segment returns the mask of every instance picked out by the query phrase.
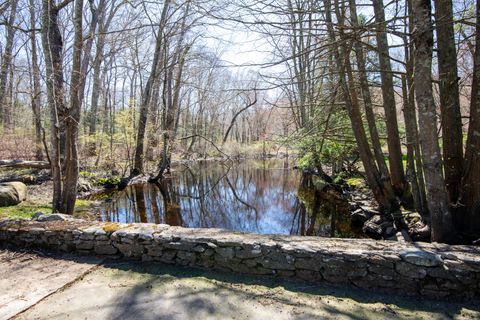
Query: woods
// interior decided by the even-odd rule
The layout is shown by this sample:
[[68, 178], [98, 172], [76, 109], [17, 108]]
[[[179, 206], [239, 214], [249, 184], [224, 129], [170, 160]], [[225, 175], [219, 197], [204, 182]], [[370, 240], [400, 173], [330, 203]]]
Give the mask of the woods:
[[[159, 2], [107, 0], [11, 0], [0, 3], [0, 135], [1, 139], [0, 158], [5, 160], [48, 161], [53, 183], [52, 211], [70, 214], [74, 212], [80, 171], [100, 168], [129, 179], [146, 174], [166, 191], [169, 185], [164, 181], [174, 161], [219, 158], [224, 159], [292, 155], [296, 157], [300, 168], [336, 182], [353, 174], [364, 177], [381, 212], [394, 218], [406, 210], [419, 212], [428, 226], [433, 242], [470, 243], [480, 237], [480, 13], [479, 4], [471, 0], [398, 0], [387, 2], [380, 0], [265, 0], [217, 1], [193, 0]], [[250, 56], [248, 61], [242, 60], [242, 53]]]

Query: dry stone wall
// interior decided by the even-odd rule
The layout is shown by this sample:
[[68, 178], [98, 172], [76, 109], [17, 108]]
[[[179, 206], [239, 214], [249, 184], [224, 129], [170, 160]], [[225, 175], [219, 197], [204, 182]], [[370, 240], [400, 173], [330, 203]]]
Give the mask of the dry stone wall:
[[223, 270], [248, 274], [298, 278], [311, 282], [322, 282], [353, 285], [361, 288], [399, 291], [406, 294], [416, 294], [440, 297], [480, 297], [480, 248], [469, 246], [451, 246], [440, 244], [418, 243], [413, 244], [385, 241], [268, 235], [238, 233], [219, 229], [193, 229], [151, 224], [125, 224], [90, 222], [79, 220], [44, 222], [11, 220], [0, 222], [0, 244], [27, 247], [41, 247], [62, 251], [111, 256], [181, 265]]

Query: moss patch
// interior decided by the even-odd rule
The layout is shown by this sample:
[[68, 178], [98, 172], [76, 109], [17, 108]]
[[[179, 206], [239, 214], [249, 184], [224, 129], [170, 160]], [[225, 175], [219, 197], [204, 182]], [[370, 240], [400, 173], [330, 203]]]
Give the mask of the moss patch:
[[[38, 212], [47, 213], [47, 214], [52, 212], [52, 205], [43, 203], [39, 204], [28, 200], [14, 206], [0, 207], [0, 219], [31, 219], [34, 214]], [[76, 200], [74, 217], [79, 218], [90, 220], [90, 212], [93, 201], [83, 200]]]
[[86, 200], [82, 199], [77, 199], [75, 203], [75, 211], [85, 211], [90, 209], [93, 202], [93, 201]]
[[120, 229], [122, 229], [121, 228], [120, 224], [116, 223], [114, 223], [108, 222], [110, 223], [107, 223], [103, 226], [103, 230], [108, 233], [112, 233]]
[[363, 187], [365, 185], [364, 180], [363, 178], [357, 177], [354, 177], [346, 179], [346, 183], [348, 186], [355, 187]]
[[50, 205], [44, 204], [37, 204], [26, 201], [14, 206], [0, 207], [0, 219], [30, 219], [36, 212], [50, 213], [52, 209]]

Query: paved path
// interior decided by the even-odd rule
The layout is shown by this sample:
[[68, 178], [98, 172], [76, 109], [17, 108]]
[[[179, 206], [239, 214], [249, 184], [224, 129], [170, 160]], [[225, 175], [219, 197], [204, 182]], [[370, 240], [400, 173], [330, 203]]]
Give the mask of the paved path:
[[69, 256], [47, 256], [43, 254], [0, 251], [0, 319], [101, 319], [270, 319], [473, 319], [480, 319], [480, 301], [449, 303], [368, 292], [349, 288], [341, 288], [313, 285], [304, 282], [284, 281], [274, 279], [249, 277], [149, 263], [128, 263], [116, 261], [100, 263], [99, 259]]

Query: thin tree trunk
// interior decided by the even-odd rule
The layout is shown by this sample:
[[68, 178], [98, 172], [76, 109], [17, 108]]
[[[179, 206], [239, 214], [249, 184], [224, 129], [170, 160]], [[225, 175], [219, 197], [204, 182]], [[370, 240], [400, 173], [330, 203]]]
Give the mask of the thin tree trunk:
[[437, 129], [436, 109], [433, 96], [432, 83], [432, 61], [433, 39], [433, 29], [431, 15], [431, 4], [429, 0], [412, 0], [413, 8], [414, 26], [413, 39], [415, 47], [414, 55], [415, 59], [415, 69], [414, 76], [415, 94], [418, 111], [420, 132], [420, 137], [429, 211], [431, 216], [431, 240], [438, 242], [446, 242], [452, 239], [454, 232], [451, 215], [448, 204], [448, 195], [444, 183], [442, 168], [442, 161], [438, 138]]
[[[79, 170], [77, 143], [81, 108], [83, 97], [84, 81], [85, 75], [82, 69], [83, 33], [83, 0], [75, 0], [74, 15], [74, 29], [75, 31], [74, 38], [71, 81], [70, 86], [70, 107], [68, 111], [68, 115], [65, 121], [66, 134], [65, 159], [65, 176], [62, 205], [65, 214], [73, 214], [74, 210], [77, 192], [77, 185]], [[89, 55], [91, 53], [85, 52]]]
[[461, 179], [463, 168], [463, 143], [462, 126], [459, 97], [458, 79], [457, 72], [457, 58], [455, 45], [453, 16], [451, 0], [435, 0], [435, 9], [436, 31], [438, 51], [438, 62], [440, 98], [441, 119], [445, 180], [450, 203], [456, 203], [458, 199], [460, 190]]
[[411, 205], [412, 200], [408, 184], [406, 181], [402, 161], [402, 156], [397, 119], [395, 96], [395, 92], [393, 84], [393, 77], [390, 59], [384, 10], [383, 0], [373, 0], [373, 6], [375, 15], [376, 27], [376, 37], [377, 41], [379, 62], [381, 71], [380, 71], [382, 86], [382, 93], [385, 115], [387, 131], [387, 142], [389, 154], [389, 160], [391, 180], [395, 193], [399, 195], [405, 205]]
[[157, 34], [156, 45], [150, 74], [145, 87], [142, 97], [142, 101], [140, 107], [139, 123], [138, 123], [136, 143], [134, 162], [134, 167], [131, 174], [134, 175], [143, 172], [144, 164], [144, 145], [145, 135], [148, 113], [148, 107], [151, 102], [152, 91], [155, 81], [159, 78], [160, 74], [159, 69], [158, 71], [160, 56], [163, 52], [164, 40], [164, 28], [166, 23], [170, 0], [166, 0], [163, 7], [160, 20], [159, 27]]
[[462, 184], [462, 191], [461, 204], [464, 205], [463, 214], [459, 217], [462, 233], [478, 238], [480, 235], [480, 6], [477, 5], [476, 11], [477, 21], [475, 44], [474, 66], [470, 107], [470, 117], [468, 133], [466, 144], [464, 170]]
[[51, 144], [50, 153], [51, 167], [53, 186], [52, 212], [63, 212], [62, 202], [63, 180], [61, 152], [61, 139], [65, 107], [64, 81], [63, 70], [63, 58], [62, 54], [63, 48], [63, 42], [58, 23], [59, 8], [55, 4], [55, 0], [42, 0], [42, 44], [45, 60], [46, 76], [47, 96], [50, 112]]
[[[423, 164], [419, 140], [417, 120], [417, 115], [415, 109], [415, 95], [413, 73], [414, 75], [414, 46], [413, 41], [409, 41], [405, 39], [406, 50], [405, 54], [406, 58], [406, 78], [408, 90], [408, 106], [410, 109], [406, 112], [410, 114], [405, 118], [406, 124], [406, 131], [408, 131], [407, 143], [413, 142], [414, 151], [416, 175], [418, 183], [419, 193], [421, 202], [421, 206], [419, 210], [424, 216], [428, 216], [428, 208], [424, 175], [423, 170]], [[414, 26], [413, 17], [413, 12], [411, 0], [407, 0], [408, 24], [408, 30], [409, 34], [413, 33]], [[413, 140], [409, 140], [410, 136]]]
[[[377, 164], [383, 180], [390, 183], [390, 174], [387, 167], [382, 149], [380, 140], [376, 124], [375, 116], [373, 111], [373, 107], [366, 71], [365, 59], [361, 40], [357, 34], [354, 43], [353, 41], [358, 68], [360, 84], [364, 103], [365, 114], [367, 121], [371, 140]], [[359, 27], [357, 14], [355, 0], [349, 0], [350, 13], [353, 27], [357, 28]], [[353, 31], [360, 32], [355, 30]]]
[[351, 122], [353, 132], [355, 136], [361, 159], [365, 169], [367, 182], [372, 190], [375, 198], [383, 210], [389, 211], [396, 210], [395, 205], [394, 196], [390, 185], [382, 183], [380, 174], [375, 164], [365, 132], [359, 107], [353, 103], [350, 94], [350, 90], [347, 83], [345, 73], [345, 62], [349, 57], [345, 54], [344, 50], [340, 51], [336, 37], [334, 32], [331, 14], [331, 4], [330, 0], [324, 0], [325, 8], [325, 18], [329, 39], [338, 73], [338, 79], [340, 87], [342, 91], [346, 106]]
[[2, 56], [0, 70], [0, 124], [4, 125], [4, 130], [8, 130], [8, 123], [6, 123], [7, 117], [8, 107], [7, 105], [8, 101], [7, 97], [8, 93], [8, 76], [10, 72], [12, 61], [12, 54], [15, 29], [13, 26], [15, 22], [16, 13], [17, 9], [17, 0], [12, 0], [10, 3], [10, 12], [8, 20], [8, 24], [6, 28], [6, 35], [5, 48]]
[[89, 155], [96, 155], [96, 144], [95, 137], [97, 129], [97, 120], [99, 99], [101, 90], [103, 72], [101, 66], [104, 59], [104, 50], [106, 38], [105, 32], [108, 31], [110, 23], [113, 17], [114, 12], [113, 7], [110, 12], [109, 17], [105, 20], [106, 0], [100, 0], [98, 7], [96, 10], [98, 17], [98, 36], [96, 40], [95, 56], [93, 63], [92, 90], [90, 108], [89, 112], [87, 114], [87, 121], [89, 140], [87, 144], [87, 151]]
[[[41, 94], [40, 73], [40, 69], [38, 63], [36, 32], [32, 31], [30, 34], [31, 54], [32, 68], [32, 78], [33, 90], [31, 96], [31, 101], [32, 109], [34, 117], [36, 150], [35, 152], [36, 156], [36, 160], [40, 161], [44, 159], [43, 151], [42, 134], [41, 111]], [[29, 0], [30, 24], [31, 28], [35, 30], [36, 22], [35, 13], [34, 4], [35, 6], [34, 0]]]
[[416, 119], [414, 105], [411, 105], [409, 100], [407, 84], [406, 77], [402, 74], [402, 86], [403, 108], [405, 123], [406, 140], [407, 154], [406, 177], [412, 188], [412, 192], [415, 206], [416, 210], [423, 214], [422, 200], [419, 187], [415, 166], [415, 140], [414, 133], [416, 130]]

